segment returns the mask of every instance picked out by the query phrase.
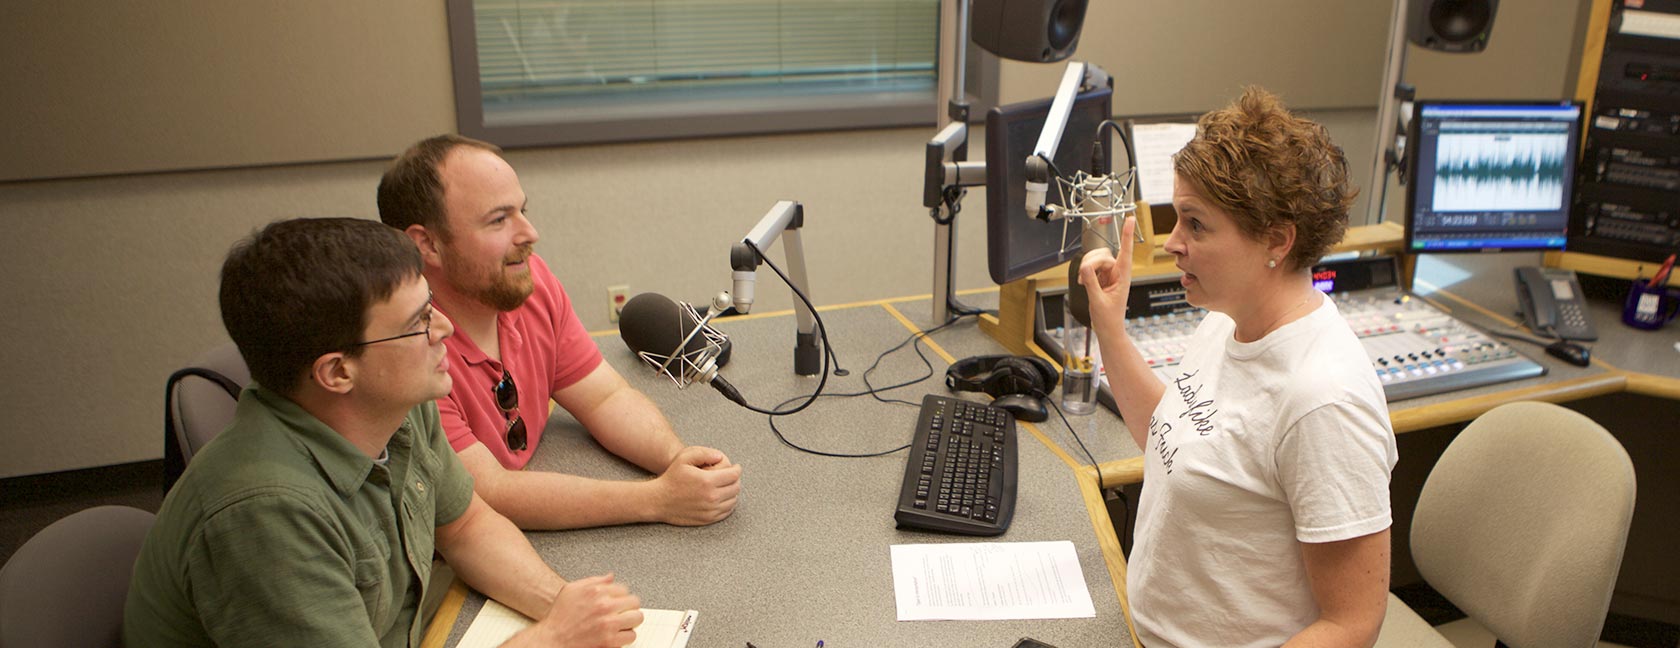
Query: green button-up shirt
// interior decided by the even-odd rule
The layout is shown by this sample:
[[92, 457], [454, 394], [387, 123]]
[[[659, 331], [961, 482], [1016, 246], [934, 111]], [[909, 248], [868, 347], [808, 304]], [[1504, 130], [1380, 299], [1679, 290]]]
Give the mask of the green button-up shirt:
[[418, 646], [424, 621], [415, 617], [431, 570], [435, 528], [459, 518], [471, 503], [472, 480], [443, 436], [433, 401], [412, 409], [387, 446], [388, 461], [382, 466], [286, 397], [254, 385], [241, 394], [233, 424], [198, 454], [165, 500], [138, 559], [125, 610], [124, 633], [126, 646]]

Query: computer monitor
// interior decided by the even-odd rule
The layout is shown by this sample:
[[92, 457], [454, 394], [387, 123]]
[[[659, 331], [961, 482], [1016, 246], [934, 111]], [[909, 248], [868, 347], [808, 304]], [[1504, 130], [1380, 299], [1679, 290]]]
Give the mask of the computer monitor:
[[[1065, 228], [1061, 221], [1041, 221], [1026, 213], [1026, 158], [1032, 154], [1052, 103], [1049, 99], [993, 107], [986, 116], [986, 133], [988, 265], [992, 281], [1002, 284], [1021, 279], [1079, 256], [1081, 224], [1075, 223]], [[1112, 88], [1101, 88], [1077, 95], [1054, 158], [1056, 168], [1066, 178], [1079, 169], [1092, 173], [1107, 172], [1090, 168], [1099, 125], [1111, 116]], [[1051, 203], [1059, 200], [1060, 192], [1053, 182], [1046, 199]], [[1107, 140], [1106, 128], [1102, 139]]]
[[1565, 247], [1580, 142], [1582, 107], [1576, 102], [1459, 102], [1427, 101], [1416, 103], [1411, 126], [1410, 186], [1406, 194], [1407, 224], [1405, 229], [1406, 247], [1411, 253], [1472, 252], [1516, 250], [1560, 250]]

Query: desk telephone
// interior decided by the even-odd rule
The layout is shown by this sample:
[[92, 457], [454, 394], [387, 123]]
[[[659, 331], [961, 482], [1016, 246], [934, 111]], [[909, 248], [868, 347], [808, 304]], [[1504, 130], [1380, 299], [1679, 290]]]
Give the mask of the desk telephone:
[[1515, 269], [1515, 286], [1525, 324], [1537, 334], [1571, 340], [1593, 341], [1597, 339], [1596, 331], [1586, 316], [1585, 303], [1580, 285], [1573, 270], [1526, 266]]

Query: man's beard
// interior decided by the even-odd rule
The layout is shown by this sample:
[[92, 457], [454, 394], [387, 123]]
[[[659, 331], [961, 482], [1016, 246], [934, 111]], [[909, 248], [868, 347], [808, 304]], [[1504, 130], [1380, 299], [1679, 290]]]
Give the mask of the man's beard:
[[522, 305], [534, 290], [534, 284], [528, 271], [523, 278], [515, 278], [504, 275], [499, 276], [476, 297], [483, 303], [503, 312], [514, 311]]
[[511, 259], [504, 260], [503, 265], [491, 270], [486, 276], [472, 277], [460, 277], [463, 273], [451, 272], [450, 282], [455, 285], [479, 285], [470, 292], [471, 296], [484, 304], [502, 312], [508, 312], [518, 309], [532, 293], [534, 289], [534, 282], [531, 273], [531, 266], [527, 264], [523, 276], [509, 276], [505, 262], [516, 260], [528, 260], [531, 255], [531, 248], [526, 247], [518, 250]]

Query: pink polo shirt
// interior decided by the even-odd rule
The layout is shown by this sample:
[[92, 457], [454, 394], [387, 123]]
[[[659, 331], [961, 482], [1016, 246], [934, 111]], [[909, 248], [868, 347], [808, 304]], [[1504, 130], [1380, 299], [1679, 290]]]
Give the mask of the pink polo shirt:
[[[437, 401], [441, 421], [451, 446], [458, 452], [481, 442], [506, 469], [520, 469], [528, 462], [542, 438], [552, 394], [581, 380], [603, 362], [601, 353], [576, 316], [562, 286], [539, 255], [528, 257], [535, 291], [517, 310], [498, 314], [500, 361], [489, 358], [478, 345], [460, 330], [444, 341], [450, 356], [451, 394]], [[511, 374], [519, 394], [519, 411], [527, 427], [527, 449], [518, 453], [509, 449], [505, 435], [509, 419], [498, 406], [493, 391], [505, 368]]]

